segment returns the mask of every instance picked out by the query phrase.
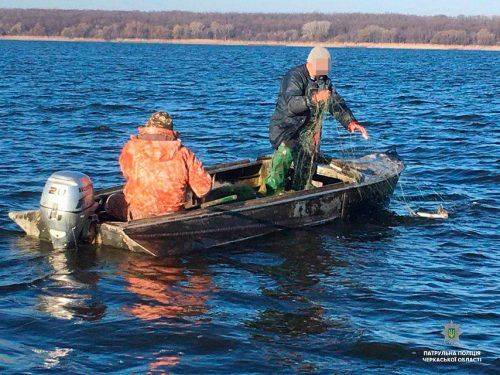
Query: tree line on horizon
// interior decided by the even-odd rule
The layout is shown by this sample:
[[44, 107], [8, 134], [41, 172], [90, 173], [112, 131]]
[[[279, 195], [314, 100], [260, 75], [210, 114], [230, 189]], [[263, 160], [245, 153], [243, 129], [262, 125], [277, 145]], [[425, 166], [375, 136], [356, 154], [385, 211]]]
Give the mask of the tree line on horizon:
[[149, 12], [129, 11], [20, 9], [0, 9], [0, 36], [44, 36], [51, 37], [112, 39], [198, 39], [293, 42], [307, 42], [311, 41], [332, 42], [413, 43], [424, 43], [458, 45], [495, 45], [500, 43], [500, 16], [420, 16], [396, 14], [374, 14], [352, 13], [327, 14], [315, 13], [295, 14], [275, 13], [198, 13], [179, 11]]

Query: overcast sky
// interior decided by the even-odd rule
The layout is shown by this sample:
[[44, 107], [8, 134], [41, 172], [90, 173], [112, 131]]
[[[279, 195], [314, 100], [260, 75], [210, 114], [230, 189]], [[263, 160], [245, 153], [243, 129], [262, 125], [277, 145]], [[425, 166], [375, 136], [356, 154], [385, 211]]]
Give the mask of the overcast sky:
[[331, 13], [336, 12], [397, 13], [427, 15], [445, 14], [450, 15], [500, 15], [500, 0], [350, 0], [240, 0], [106, 0], [0, 0], [0, 7], [17, 8], [47, 8], [80, 9], [131, 10], [183, 10], [204, 12], [208, 11], [231, 12], [311, 12], [315, 11]]

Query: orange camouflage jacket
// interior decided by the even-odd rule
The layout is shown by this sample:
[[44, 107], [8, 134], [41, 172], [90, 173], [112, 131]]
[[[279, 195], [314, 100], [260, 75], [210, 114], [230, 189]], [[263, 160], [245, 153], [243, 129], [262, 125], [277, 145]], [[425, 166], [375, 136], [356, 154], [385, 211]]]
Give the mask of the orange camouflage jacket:
[[200, 198], [204, 196], [211, 190], [212, 184], [211, 177], [204, 169], [202, 164], [189, 149], [183, 146], [177, 137], [177, 133], [168, 129], [149, 127], [140, 127], [138, 136], [132, 136], [122, 150], [119, 161], [122, 172], [126, 180], [124, 191], [125, 198], [128, 205], [129, 216], [133, 219], [147, 218], [181, 210], [185, 202], [188, 187]]

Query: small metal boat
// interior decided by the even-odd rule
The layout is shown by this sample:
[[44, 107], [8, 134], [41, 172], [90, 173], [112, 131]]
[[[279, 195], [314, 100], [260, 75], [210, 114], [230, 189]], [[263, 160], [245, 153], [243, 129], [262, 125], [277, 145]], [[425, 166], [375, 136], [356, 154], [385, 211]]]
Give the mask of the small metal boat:
[[[99, 204], [96, 214], [99, 219], [94, 227], [93, 243], [159, 256], [179, 254], [226, 245], [266, 235], [273, 232], [322, 224], [338, 220], [345, 220], [359, 212], [382, 208], [389, 202], [404, 166], [396, 151], [368, 154], [360, 159], [347, 160], [329, 159], [318, 167], [313, 180], [314, 188], [301, 191], [290, 191], [280, 195], [254, 198], [216, 205], [205, 205], [190, 196], [184, 211], [153, 218], [122, 222], [110, 221], [103, 209], [105, 201], [110, 194], [122, 191], [122, 186], [95, 191], [95, 199]], [[228, 185], [248, 186], [256, 192], [262, 184], [270, 164], [270, 157], [262, 157], [254, 161], [246, 160], [212, 166], [206, 169], [214, 178], [214, 187], [211, 197]], [[39, 210], [8, 213], [10, 217], [29, 235], [50, 241], [51, 237]]]

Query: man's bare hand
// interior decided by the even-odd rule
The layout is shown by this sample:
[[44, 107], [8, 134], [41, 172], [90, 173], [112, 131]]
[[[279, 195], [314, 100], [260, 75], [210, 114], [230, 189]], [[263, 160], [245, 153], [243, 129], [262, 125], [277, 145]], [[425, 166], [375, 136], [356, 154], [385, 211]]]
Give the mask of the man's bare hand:
[[368, 133], [364, 127], [356, 121], [351, 121], [348, 126], [347, 130], [351, 133], [352, 133], [356, 131], [361, 133], [362, 137], [366, 140], [370, 139], [369, 138]]
[[320, 90], [322, 91], [315, 92], [312, 96], [312, 101], [315, 103], [323, 102], [329, 100], [331, 96], [331, 91], [329, 90]]

